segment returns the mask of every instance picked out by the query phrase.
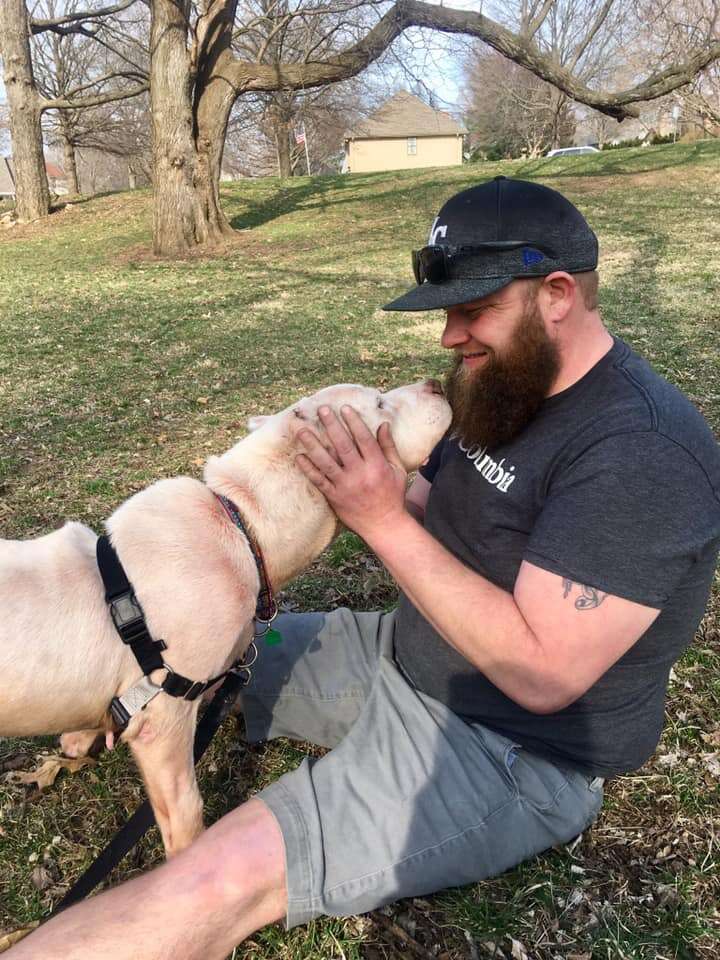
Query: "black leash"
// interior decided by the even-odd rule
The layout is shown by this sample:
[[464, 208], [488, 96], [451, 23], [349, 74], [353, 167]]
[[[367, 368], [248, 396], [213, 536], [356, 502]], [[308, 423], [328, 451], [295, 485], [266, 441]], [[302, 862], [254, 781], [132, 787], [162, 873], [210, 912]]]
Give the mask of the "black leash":
[[[145, 800], [120, 829], [115, 836], [86, 871], [76, 882], [50, 914], [49, 919], [88, 896], [92, 891], [121, 861], [156, 821], [149, 801]], [[208, 705], [197, 728], [194, 745], [194, 758], [196, 764], [204, 754], [219, 726], [228, 715], [241, 689], [246, 683], [246, 677], [234, 672], [228, 674]]]

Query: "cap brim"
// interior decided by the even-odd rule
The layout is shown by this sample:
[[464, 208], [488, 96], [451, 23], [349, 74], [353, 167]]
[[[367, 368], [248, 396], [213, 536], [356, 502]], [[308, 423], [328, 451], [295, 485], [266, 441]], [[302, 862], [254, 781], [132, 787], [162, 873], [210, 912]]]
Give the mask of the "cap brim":
[[498, 290], [507, 285], [516, 278], [512, 276], [476, 278], [457, 278], [438, 284], [428, 282], [413, 288], [403, 295], [388, 303], [381, 308], [386, 311], [422, 311], [445, 308], [474, 301]]

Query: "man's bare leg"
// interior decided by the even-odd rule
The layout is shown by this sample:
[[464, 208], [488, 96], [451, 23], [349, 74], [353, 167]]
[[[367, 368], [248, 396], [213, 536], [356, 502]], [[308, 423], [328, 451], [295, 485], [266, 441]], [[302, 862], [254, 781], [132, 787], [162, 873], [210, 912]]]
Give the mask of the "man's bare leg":
[[221, 960], [254, 931], [286, 916], [285, 847], [276, 820], [261, 800], [253, 799], [225, 816], [176, 857], [151, 872], [71, 908], [37, 930], [8, 952], [12, 960], [97, 960], [104, 957], [108, 960], [166, 960]]

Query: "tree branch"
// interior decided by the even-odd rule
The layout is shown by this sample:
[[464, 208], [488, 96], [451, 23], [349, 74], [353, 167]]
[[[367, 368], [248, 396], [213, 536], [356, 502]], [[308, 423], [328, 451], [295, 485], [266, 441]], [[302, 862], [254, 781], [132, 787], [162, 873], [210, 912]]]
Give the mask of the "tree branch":
[[543, 6], [536, 16], [531, 20], [527, 27], [526, 34], [529, 39], [534, 37], [546, 19], [555, 0], [546, 0]]
[[218, 62], [216, 75], [228, 82], [239, 94], [249, 91], [267, 92], [280, 89], [298, 89], [336, 82], [356, 75], [381, 56], [394, 40], [409, 27], [423, 27], [451, 34], [463, 34], [477, 37], [507, 58], [531, 71], [573, 99], [619, 120], [639, 116], [639, 110], [634, 104], [663, 96], [689, 83], [699, 71], [720, 57], [720, 41], [711, 43], [685, 61], [654, 73], [633, 87], [612, 93], [599, 92], [590, 88], [549, 57], [544, 55], [532, 40], [518, 35], [482, 14], [433, 5], [417, 0], [396, 0], [395, 4], [359, 42], [326, 59], [306, 63], [266, 65], [240, 61], [228, 54]]
[[98, 10], [88, 10], [53, 19], [31, 19], [30, 23], [31, 29], [31, 33], [34, 35], [72, 23], [100, 18], [119, 12], [133, 5], [137, 0], [122, 0], [118, 4]]
[[608, 15], [615, 1], [616, 0], [606, 0], [592, 27], [574, 52], [572, 60], [567, 64], [567, 68], [572, 71], [577, 65], [582, 56], [591, 44]]
[[115, 71], [101, 77], [91, 80], [84, 84], [65, 91], [62, 98], [66, 100], [73, 100], [81, 93], [90, 88], [99, 86], [112, 79], [121, 78], [141, 82], [147, 82], [147, 74], [133, 71]]
[[93, 97], [72, 100], [68, 98], [40, 99], [40, 112], [51, 110], [78, 110], [101, 105], [133, 97], [149, 90], [149, 81], [140, 84], [130, 91], [115, 91]]

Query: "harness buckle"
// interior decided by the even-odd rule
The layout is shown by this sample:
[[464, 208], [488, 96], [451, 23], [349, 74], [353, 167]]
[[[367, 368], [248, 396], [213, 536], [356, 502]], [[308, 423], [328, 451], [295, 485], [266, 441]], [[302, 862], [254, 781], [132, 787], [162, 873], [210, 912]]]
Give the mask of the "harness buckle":
[[110, 712], [113, 720], [119, 728], [120, 733], [124, 732], [131, 718], [142, 710], [162, 691], [162, 687], [157, 685], [150, 680], [148, 676], [144, 676], [132, 687], [127, 690], [119, 697], [113, 697], [110, 704]]
[[125, 644], [132, 645], [138, 641], [146, 638], [149, 643], [157, 646], [159, 650], [167, 649], [164, 640], [153, 640], [148, 631], [143, 611], [133, 591], [129, 590], [108, 602], [110, 613], [118, 633]]
[[124, 638], [127, 633], [135, 632], [132, 628], [144, 623], [144, 615], [139, 603], [133, 591], [129, 590], [110, 601], [109, 606], [113, 621], [124, 642], [130, 642]]

